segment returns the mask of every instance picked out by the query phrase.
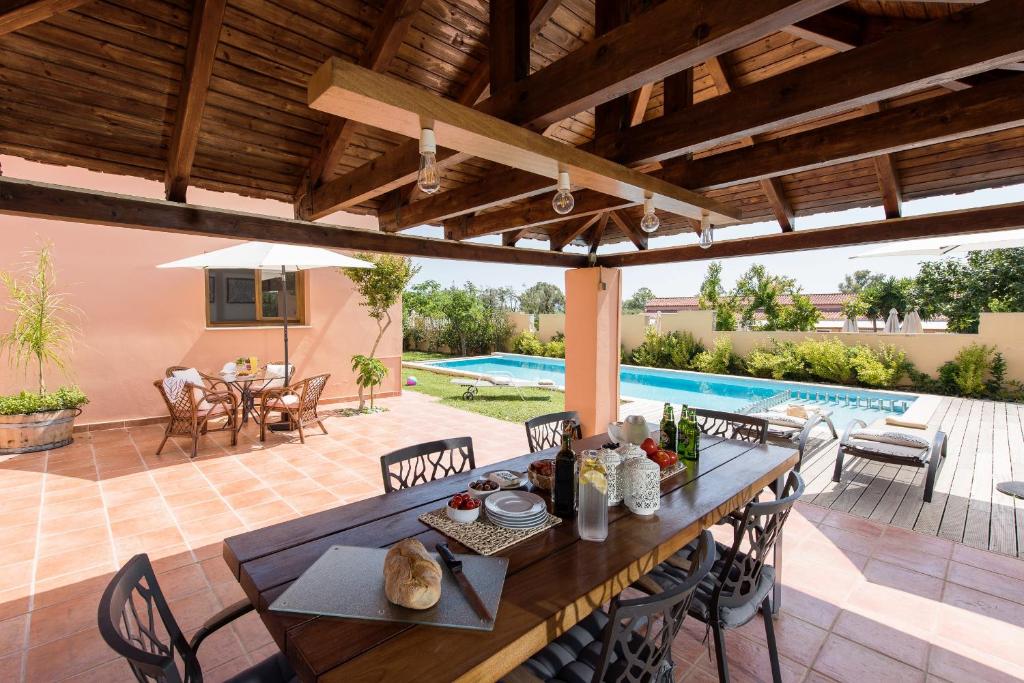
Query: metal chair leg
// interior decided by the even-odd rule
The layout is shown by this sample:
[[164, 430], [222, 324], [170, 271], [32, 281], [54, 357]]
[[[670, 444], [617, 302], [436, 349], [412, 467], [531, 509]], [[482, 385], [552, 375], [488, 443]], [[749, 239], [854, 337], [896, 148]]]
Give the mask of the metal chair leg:
[[773, 680], [774, 683], [781, 683], [781, 673], [775, 636], [774, 631], [771, 600], [766, 596], [762, 604], [762, 613], [766, 634], [766, 638], [771, 664]]
[[719, 679], [720, 683], [728, 683], [729, 679], [728, 666], [726, 657], [724, 636], [720, 625], [716, 620], [712, 625], [712, 630], [714, 642]]
[[777, 539], [773, 551], [773, 565], [775, 572], [775, 578], [773, 587], [772, 602], [772, 616], [777, 619], [781, 609], [782, 589], [782, 584], [781, 580], [783, 555], [782, 554], [783, 531]]

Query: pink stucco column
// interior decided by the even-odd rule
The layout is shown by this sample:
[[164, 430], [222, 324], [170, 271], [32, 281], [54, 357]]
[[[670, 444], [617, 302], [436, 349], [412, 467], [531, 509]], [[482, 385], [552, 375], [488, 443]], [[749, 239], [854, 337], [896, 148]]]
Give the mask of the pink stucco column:
[[584, 437], [605, 431], [607, 423], [617, 419], [619, 387], [621, 271], [617, 269], [594, 267], [567, 271], [565, 276], [566, 308], [565, 333], [566, 357], [565, 401], [567, 409], [579, 412]]

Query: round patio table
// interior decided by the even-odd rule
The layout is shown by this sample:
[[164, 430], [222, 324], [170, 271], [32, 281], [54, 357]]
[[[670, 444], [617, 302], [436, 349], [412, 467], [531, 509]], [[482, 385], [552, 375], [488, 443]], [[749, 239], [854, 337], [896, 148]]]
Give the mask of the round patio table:
[[242, 423], [247, 423], [250, 415], [254, 421], [258, 423], [259, 419], [255, 412], [255, 393], [265, 390], [275, 380], [284, 378], [276, 374], [269, 374], [265, 372], [243, 375], [222, 372], [218, 374], [227, 385], [234, 388], [240, 395], [242, 411]]

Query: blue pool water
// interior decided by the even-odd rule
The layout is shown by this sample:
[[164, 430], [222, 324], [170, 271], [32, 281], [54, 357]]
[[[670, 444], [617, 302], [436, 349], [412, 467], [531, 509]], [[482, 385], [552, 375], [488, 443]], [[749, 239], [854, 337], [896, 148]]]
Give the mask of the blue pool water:
[[[790, 401], [830, 408], [833, 412], [833, 422], [840, 431], [854, 417], [870, 423], [882, 416], [903, 413], [915, 398], [910, 395], [851, 388], [715, 375], [693, 372], [669, 370], [623, 365], [620, 372], [620, 392], [623, 397], [656, 400], [734, 413], [758, 401], [768, 399], [782, 392], [790, 392]], [[502, 374], [525, 380], [547, 379], [560, 386], [565, 384], [565, 365], [563, 360], [513, 354], [494, 354], [484, 357], [429, 362], [434, 366], [471, 373], [487, 375]]]

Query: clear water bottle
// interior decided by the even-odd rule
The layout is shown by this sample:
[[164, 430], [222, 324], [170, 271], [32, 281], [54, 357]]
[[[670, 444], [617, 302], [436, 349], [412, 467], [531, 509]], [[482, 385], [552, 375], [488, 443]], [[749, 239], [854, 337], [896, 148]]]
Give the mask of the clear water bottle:
[[580, 461], [577, 522], [580, 539], [601, 542], [606, 540], [608, 533], [608, 483], [606, 467], [600, 453], [595, 450], [585, 450]]

